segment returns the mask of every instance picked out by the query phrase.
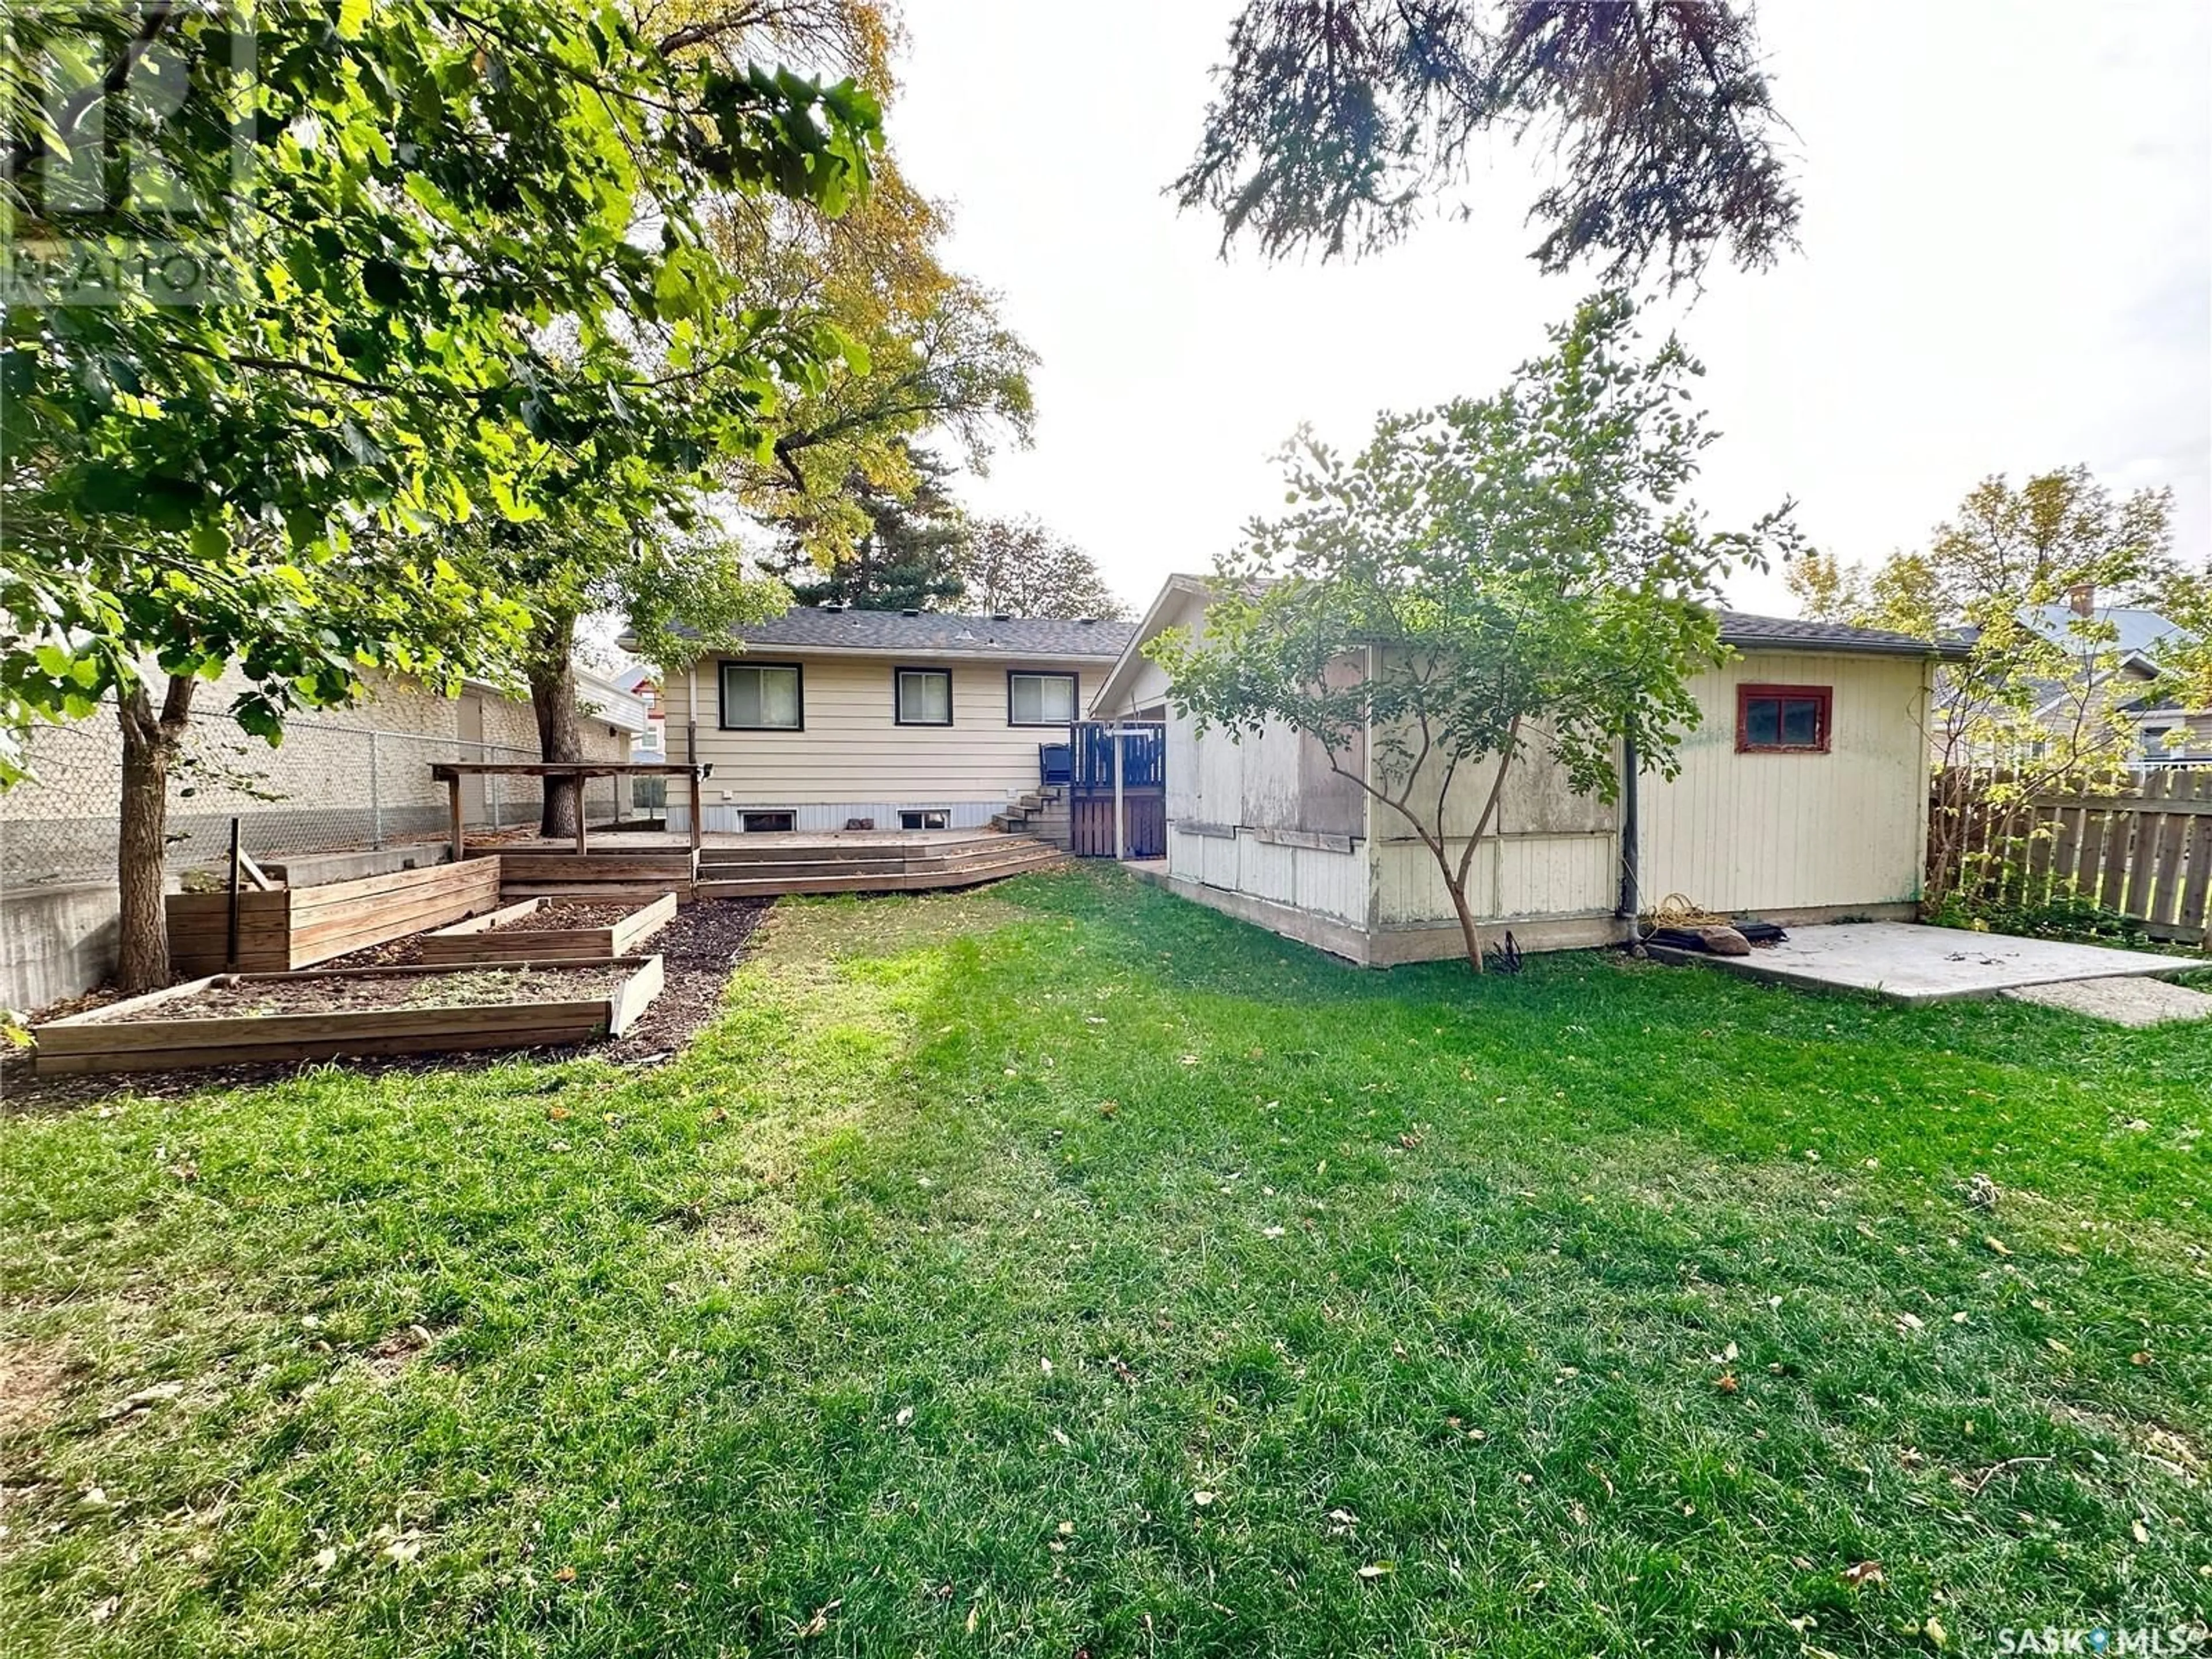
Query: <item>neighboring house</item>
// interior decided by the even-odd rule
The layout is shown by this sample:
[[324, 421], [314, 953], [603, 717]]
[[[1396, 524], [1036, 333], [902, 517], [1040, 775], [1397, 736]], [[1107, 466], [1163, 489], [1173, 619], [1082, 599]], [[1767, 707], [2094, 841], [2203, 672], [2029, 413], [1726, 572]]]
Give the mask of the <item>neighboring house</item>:
[[[1705, 909], [1791, 921], [1912, 915], [1921, 889], [1928, 811], [1929, 758], [1924, 734], [1938, 649], [1903, 634], [1723, 612], [1721, 636], [1738, 654], [1692, 681], [1704, 720], [1682, 743], [1674, 780], [1644, 773], [1613, 805], [1572, 793], [1555, 763], [1533, 749], [1510, 772], [1496, 825], [1477, 852], [1469, 896], [1493, 933], [1510, 927], [1523, 949], [1584, 947], [1626, 938], [1626, 912], [1680, 893]], [[1167, 720], [1168, 881], [1175, 892], [1372, 966], [1457, 955], [1463, 945], [1434, 860], [1401, 817], [1332, 769], [1319, 742], [1279, 727], [1243, 738], [1215, 727], [1202, 737], [1175, 711], [1166, 674], [1139, 653], [1143, 641], [1173, 626], [1200, 630], [1211, 589], [1202, 578], [1172, 577], [1099, 690], [1096, 716]], [[1451, 787], [1449, 822], [1463, 836], [1477, 820], [1495, 763], [1463, 769]]]
[[633, 739], [632, 760], [643, 763], [661, 763], [666, 762], [665, 711], [662, 706], [658, 682], [651, 676], [634, 672], [622, 677], [630, 695], [639, 700], [644, 708], [644, 725]]
[[[833, 830], [862, 822], [879, 830], [978, 829], [1040, 783], [1040, 747], [1066, 743], [1098, 683], [1134, 633], [1127, 622], [801, 607], [741, 630], [737, 650], [710, 652], [665, 678], [663, 700], [672, 760], [708, 763], [703, 828], [709, 831]], [[671, 802], [671, 829], [686, 829], [683, 803]]]
[[2035, 607], [2021, 613], [2021, 621], [2053, 642], [2079, 652], [2081, 667], [2071, 682], [2051, 682], [2039, 688], [2042, 698], [2034, 712], [2035, 720], [2061, 738], [2086, 719], [2100, 720], [2114, 712], [2133, 732], [2131, 759], [2138, 765], [2212, 764], [2212, 710], [2185, 709], [2164, 689], [2158, 656], [2162, 647], [2190, 637], [2183, 629], [2156, 611], [2141, 607], [2099, 606], [2093, 589], [2077, 589], [2068, 605]]

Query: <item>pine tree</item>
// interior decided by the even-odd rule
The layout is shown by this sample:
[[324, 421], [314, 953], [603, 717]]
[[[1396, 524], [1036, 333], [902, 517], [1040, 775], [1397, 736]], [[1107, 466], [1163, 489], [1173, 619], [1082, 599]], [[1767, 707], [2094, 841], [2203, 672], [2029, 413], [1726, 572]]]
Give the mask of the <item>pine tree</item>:
[[866, 514], [870, 528], [854, 542], [853, 552], [825, 570], [814, 561], [795, 532], [787, 537], [780, 555], [767, 560], [768, 568], [787, 582], [799, 605], [838, 605], [872, 610], [941, 610], [952, 608], [964, 590], [955, 564], [967, 534], [964, 523], [945, 486], [951, 468], [927, 449], [903, 446], [919, 483], [908, 495], [864, 477], [848, 478], [843, 492]]

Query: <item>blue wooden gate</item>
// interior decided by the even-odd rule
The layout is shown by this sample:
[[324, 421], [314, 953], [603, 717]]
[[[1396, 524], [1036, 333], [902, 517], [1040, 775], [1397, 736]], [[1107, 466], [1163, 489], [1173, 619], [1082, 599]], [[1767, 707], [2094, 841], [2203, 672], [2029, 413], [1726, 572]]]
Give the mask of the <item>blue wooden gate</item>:
[[1079, 722], [1073, 727], [1070, 786], [1071, 850], [1078, 856], [1113, 858], [1118, 855], [1115, 811], [1115, 748], [1120, 748], [1122, 821], [1128, 856], [1135, 860], [1164, 858], [1167, 850], [1164, 793], [1165, 730], [1163, 722], [1118, 722], [1121, 737], [1113, 735], [1117, 722]]

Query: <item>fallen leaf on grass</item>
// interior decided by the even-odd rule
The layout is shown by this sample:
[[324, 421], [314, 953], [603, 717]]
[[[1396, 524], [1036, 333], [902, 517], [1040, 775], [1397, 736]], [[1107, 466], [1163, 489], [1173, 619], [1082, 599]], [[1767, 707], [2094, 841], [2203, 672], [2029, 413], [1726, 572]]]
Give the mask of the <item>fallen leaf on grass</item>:
[[1395, 1565], [1389, 1562], [1365, 1564], [1358, 1569], [1357, 1575], [1360, 1579], [1371, 1581], [1395, 1572]]
[[1844, 1583], [1853, 1588], [1884, 1582], [1885, 1576], [1880, 1561], [1869, 1560], [1858, 1563], [1847, 1569], [1842, 1576]]
[[567, 1121], [572, 1115], [570, 1109], [558, 1105], [549, 1108], [547, 1115], [550, 1121]]
[[1726, 1372], [1715, 1379], [1714, 1386], [1723, 1394], [1734, 1395], [1740, 1391], [1740, 1382], [1733, 1372]]
[[909, 1425], [915, 1418], [915, 1408], [910, 1405], [901, 1407], [895, 1416], [895, 1426], [902, 1427]]
[[1993, 1236], [1985, 1236], [1983, 1242], [1988, 1249], [2001, 1256], [2010, 1257], [2014, 1253], [2004, 1243]]
[[797, 1631], [796, 1635], [800, 1639], [811, 1639], [826, 1632], [830, 1616], [842, 1604], [841, 1598], [817, 1608], [809, 1621]]
[[560, 1568], [553, 1576], [556, 1582], [565, 1584], [574, 1583], [578, 1576], [575, 1567], [572, 1565], [567, 1565]]
[[2150, 1540], [2148, 1530], [2145, 1523], [2141, 1518], [2137, 1518], [2131, 1524], [2131, 1534], [2138, 1544], [2148, 1544]]
[[1192, 1494], [1192, 1500], [1194, 1505], [1200, 1508], [1209, 1507], [1216, 1501], [1217, 1494], [1208, 1490], [1198, 1490]]

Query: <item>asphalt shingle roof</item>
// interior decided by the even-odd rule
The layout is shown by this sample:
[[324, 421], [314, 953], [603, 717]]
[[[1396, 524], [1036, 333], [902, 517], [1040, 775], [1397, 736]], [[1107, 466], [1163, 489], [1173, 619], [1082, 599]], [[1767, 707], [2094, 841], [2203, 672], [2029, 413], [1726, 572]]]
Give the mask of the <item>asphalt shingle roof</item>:
[[1933, 642], [1905, 633], [1795, 618], [1771, 617], [1723, 610], [1720, 614], [1722, 641], [1738, 649], [1786, 649], [1923, 657], [1936, 654], [1939, 647]]
[[1012, 617], [963, 614], [793, 607], [781, 616], [736, 630], [750, 648], [826, 649], [936, 656], [966, 655], [994, 658], [1075, 657], [1114, 659], [1134, 636], [1136, 624], [1124, 621]]

